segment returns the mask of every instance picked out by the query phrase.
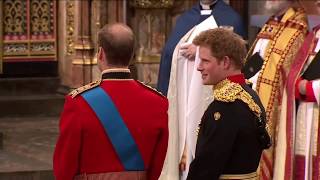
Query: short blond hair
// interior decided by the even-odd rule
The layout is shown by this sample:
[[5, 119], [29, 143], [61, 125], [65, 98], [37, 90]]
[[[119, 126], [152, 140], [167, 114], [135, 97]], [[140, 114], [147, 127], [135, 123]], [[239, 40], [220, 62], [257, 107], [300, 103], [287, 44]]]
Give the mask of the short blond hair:
[[219, 60], [221, 60], [224, 56], [228, 56], [234, 63], [235, 67], [239, 69], [242, 69], [246, 55], [247, 51], [246, 47], [246, 43], [242, 38], [242, 37], [229, 30], [222, 28], [217, 28], [213, 29], [207, 30], [201, 33], [193, 40], [193, 44], [200, 46], [208, 47], [211, 51], [211, 55], [215, 57]]

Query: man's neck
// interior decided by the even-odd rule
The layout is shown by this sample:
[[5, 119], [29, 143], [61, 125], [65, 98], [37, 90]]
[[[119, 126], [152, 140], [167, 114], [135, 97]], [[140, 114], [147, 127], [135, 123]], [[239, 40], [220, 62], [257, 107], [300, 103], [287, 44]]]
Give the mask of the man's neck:
[[230, 72], [226, 73], [226, 78], [232, 76], [238, 75], [241, 74], [241, 70], [231, 70], [233, 71], [228, 71]]
[[201, 6], [203, 10], [210, 10], [212, 6], [212, 5], [216, 4], [218, 0], [215, 0], [210, 3], [204, 3], [200, 1], [200, 6]]

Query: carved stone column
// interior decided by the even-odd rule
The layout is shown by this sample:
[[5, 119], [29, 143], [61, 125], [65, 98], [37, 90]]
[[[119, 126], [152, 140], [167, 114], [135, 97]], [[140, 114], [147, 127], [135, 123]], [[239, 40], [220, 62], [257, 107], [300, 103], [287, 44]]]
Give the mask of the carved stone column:
[[94, 46], [91, 40], [90, 19], [91, 15], [90, 10], [91, 12], [91, 0], [82, 0], [76, 1], [78, 4], [78, 17], [76, 20], [76, 30], [77, 32], [75, 44], [74, 46], [75, 56], [72, 61], [72, 84], [73, 88], [75, 88], [86, 84], [92, 81], [92, 66], [98, 63], [94, 59]]
[[131, 0], [130, 4], [134, 11], [134, 16], [131, 20], [134, 32], [136, 36], [137, 42], [135, 65], [137, 69], [137, 79], [146, 83], [152, 86], [155, 86], [157, 82], [158, 76], [160, 58], [162, 49], [164, 45], [166, 37], [169, 33], [168, 31], [171, 26], [170, 22], [171, 22], [168, 11], [173, 7], [174, 0]]

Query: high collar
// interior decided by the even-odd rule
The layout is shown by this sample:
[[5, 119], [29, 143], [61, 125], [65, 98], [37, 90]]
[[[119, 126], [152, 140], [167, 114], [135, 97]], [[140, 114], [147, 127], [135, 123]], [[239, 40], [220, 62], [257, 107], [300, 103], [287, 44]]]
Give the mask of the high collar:
[[121, 68], [117, 68], [113, 69], [109, 69], [102, 71], [102, 79], [132, 79], [131, 74], [129, 69]]
[[226, 91], [226, 90], [229, 91], [229, 88], [234, 86], [235, 85], [236, 85], [240, 86], [245, 84], [245, 79], [243, 74], [241, 73], [242, 74], [238, 74], [231, 76], [229, 76], [223, 80], [222, 80], [213, 86], [213, 89], [214, 93], [220, 92], [219, 93]]
[[241, 85], [246, 83], [245, 80], [244, 74], [240, 73], [242, 74], [232, 75], [234, 76], [229, 76], [226, 78], [232, 82], [237, 83]]

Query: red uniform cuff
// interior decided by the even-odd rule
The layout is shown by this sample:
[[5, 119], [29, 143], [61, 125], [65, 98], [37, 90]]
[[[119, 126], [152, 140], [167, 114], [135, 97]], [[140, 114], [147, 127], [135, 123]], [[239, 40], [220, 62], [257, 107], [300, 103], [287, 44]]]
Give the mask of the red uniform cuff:
[[316, 102], [316, 100], [313, 90], [312, 85], [312, 81], [308, 81], [306, 84], [306, 90], [305, 101], [310, 102]]

